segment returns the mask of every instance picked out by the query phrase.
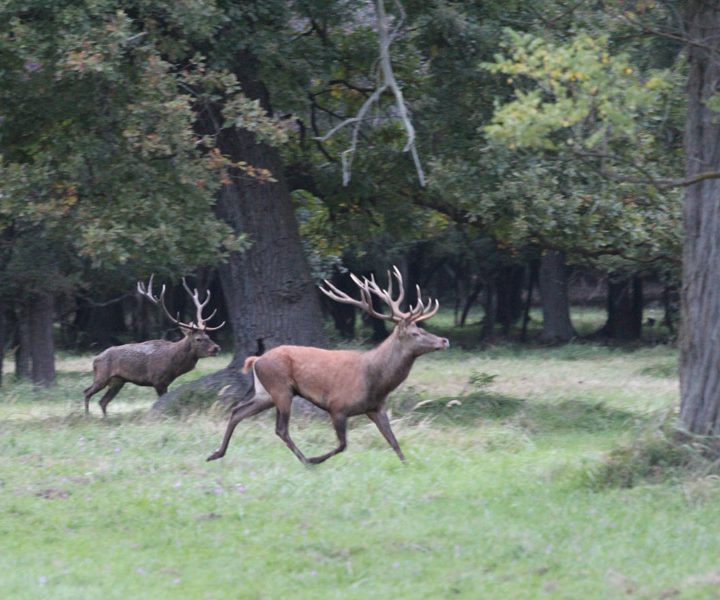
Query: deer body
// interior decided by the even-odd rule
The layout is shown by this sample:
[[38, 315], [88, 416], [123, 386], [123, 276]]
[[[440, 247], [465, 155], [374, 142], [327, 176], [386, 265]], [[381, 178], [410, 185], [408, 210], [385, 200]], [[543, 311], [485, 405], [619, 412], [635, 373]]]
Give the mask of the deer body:
[[[179, 376], [193, 369], [200, 358], [218, 355], [220, 347], [210, 339], [206, 332], [207, 328], [201, 316], [202, 309], [209, 299], [209, 293], [205, 303], [195, 302], [198, 309], [198, 325], [181, 323], [171, 316], [184, 333], [183, 339], [175, 342], [163, 340], [153, 340], [108, 348], [96, 357], [93, 362], [93, 384], [84, 390], [85, 412], [89, 414], [89, 403], [91, 396], [108, 386], [108, 389], [99, 402], [104, 417], [109, 403], [119, 392], [126, 383], [153, 387], [159, 396], [166, 393], [168, 386]], [[152, 282], [146, 292], [144, 288], [139, 288], [141, 293], [156, 303], [162, 303], [165, 287], [159, 300], [152, 295]], [[195, 291], [194, 300], [198, 299]]]
[[[397, 324], [391, 335], [379, 346], [369, 351], [327, 350], [318, 348], [286, 345], [277, 347], [259, 357], [250, 357], [245, 362], [245, 371], [253, 370], [253, 396], [233, 408], [221, 447], [207, 459], [214, 460], [224, 456], [234, 429], [241, 420], [276, 406], [276, 433], [303, 463], [319, 463], [346, 449], [346, 423], [348, 417], [364, 414], [373, 421], [402, 461], [404, 456], [391, 429], [385, 406], [386, 397], [406, 379], [416, 358], [425, 353], [448, 348], [449, 342], [418, 327], [415, 322], [434, 315], [438, 308], [431, 310], [418, 301], [418, 305], [408, 313], [401, 313], [398, 307], [403, 297], [391, 300], [391, 285], [383, 297], [393, 310], [393, 315], [380, 317], [394, 320]], [[329, 413], [338, 439], [338, 445], [334, 450], [316, 457], [306, 458], [289, 436], [289, 418], [293, 395], [299, 395]], [[369, 289], [361, 293], [363, 300], [358, 301], [320, 289], [334, 299], [367, 307], [365, 294], [374, 293], [380, 295], [369, 280], [364, 280]], [[402, 286], [402, 281], [396, 269], [396, 276]]]

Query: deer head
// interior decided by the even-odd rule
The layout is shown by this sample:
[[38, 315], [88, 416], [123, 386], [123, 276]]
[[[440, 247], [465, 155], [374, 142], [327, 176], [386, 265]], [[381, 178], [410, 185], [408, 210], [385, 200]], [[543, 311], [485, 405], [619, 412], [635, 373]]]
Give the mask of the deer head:
[[[415, 356], [449, 347], [449, 341], [428, 332], [416, 324], [433, 316], [439, 311], [439, 301], [428, 298], [427, 302], [423, 301], [420, 287], [416, 285], [417, 303], [406, 311], [401, 309], [405, 294], [402, 276], [398, 268], [394, 265], [392, 273], [388, 270], [388, 285], [386, 289], [380, 288], [373, 276], [360, 278], [351, 273], [352, 280], [359, 287], [360, 299], [355, 299], [342, 292], [327, 280], [323, 280], [327, 288], [320, 286], [320, 290], [328, 297], [338, 302], [352, 305], [379, 319], [391, 321], [396, 324], [393, 336]], [[372, 295], [383, 301], [390, 309], [390, 315], [375, 311], [372, 303]], [[397, 298], [393, 298], [393, 276], [397, 280], [398, 290]]]
[[215, 356], [219, 353], [220, 347], [208, 337], [207, 332], [217, 330], [225, 325], [224, 321], [219, 325], [210, 328], [206, 323], [216, 314], [217, 308], [207, 317], [202, 317], [203, 310], [209, 302], [211, 294], [208, 289], [204, 301], [200, 301], [197, 288], [191, 291], [184, 278], [181, 280], [186, 291], [190, 296], [196, 308], [196, 322], [183, 323], [179, 319], [179, 314], [175, 317], [169, 312], [164, 302], [164, 297], [167, 287], [163, 284], [159, 297], [154, 296], [152, 288], [154, 275], [151, 275], [147, 287], [141, 282], [136, 283], [138, 292], [154, 304], [161, 306], [167, 317], [180, 328], [190, 345], [199, 357]]

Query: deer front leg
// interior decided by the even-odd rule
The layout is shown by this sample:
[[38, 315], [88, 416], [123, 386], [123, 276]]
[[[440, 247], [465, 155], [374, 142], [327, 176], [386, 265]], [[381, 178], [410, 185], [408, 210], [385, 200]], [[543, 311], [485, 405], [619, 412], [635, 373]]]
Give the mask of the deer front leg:
[[253, 399], [249, 403], [236, 406], [232, 411], [221, 446], [221, 447], [206, 459], [208, 461], [216, 460], [224, 456], [235, 428], [243, 419], [260, 413], [268, 409], [273, 406], [272, 400]]
[[405, 457], [392, 431], [387, 414], [384, 408], [382, 408], [377, 410], [369, 411], [366, 414], [376, 425], [382, 434], [397, 454], [401, 461], [405, 461]]
[[346, 438], [346, 433], [347, 417], [343, 414], [333, 414], [331, 416], [333, 424], [338, 440], [338, 446], [333, 450], [325, 454], [307, 459], [309, 463], [316, 464], [320, 463], [335, 455], [344, 451], [347, 447]]

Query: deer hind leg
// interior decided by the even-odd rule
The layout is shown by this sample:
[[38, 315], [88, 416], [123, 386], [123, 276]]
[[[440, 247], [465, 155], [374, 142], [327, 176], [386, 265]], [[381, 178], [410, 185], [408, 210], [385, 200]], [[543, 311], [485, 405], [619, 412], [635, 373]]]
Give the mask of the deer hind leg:
[[272, 407], [273, 403], [272, 399], [259, 397], [255, 397], [247, 403], [235, 406], [232, 410], [229, 422], [220, 448], [208, 457], [205, 461], [210, 461], [222, 458], [225, 454], [234, 430], [239, 422], [246, 418], [260, 413]]
[[338, 440], [338, 445], [334, 450], [319, 456], [309, 458], [307, 462], [314, 464], [320, 463], [335, 455], [344, 451], [347, 446], [346, 436], [347, 422], [347, 417], [343, 414], [333, 414], [331, 416], [333, 424]]
[[116, 378], [112, 378], [109, 382], [109, 388], [99, 402], [104, 417], [106, 417], [107, 413], [106, 409], [111, 400], [117, 395], [124, 385], [125, 381], [121, 379]]
[[275, 398], [276, 412], [276, 433], [285, 443], [288, 447], [303, 464], [309, 464], [308, 460], [299, 448], [294, 443], [289, 434], [289, 422], [291, 411], [292, 398], [293, 398], [292, 390], [288, 390], [280, 394], [276, 394]]
[[382, 434], [399, 457], [401, 461], [405, 461], [405, 457], [392, 431], [386, 411], [383, 409], [375, 411], [368, 411], [366, 414], [376, 425]]
[[96, 393], [102, 389], [108, 384], [107, 380], [96, 379], [89, 387], [84, 390], [84, 394], [85, 414], [89, 414], [89, 402], [91, 397]]

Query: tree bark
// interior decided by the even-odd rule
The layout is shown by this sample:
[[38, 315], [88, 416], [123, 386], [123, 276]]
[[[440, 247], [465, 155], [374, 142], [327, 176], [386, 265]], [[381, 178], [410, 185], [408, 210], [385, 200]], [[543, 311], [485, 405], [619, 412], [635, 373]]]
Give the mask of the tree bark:
[[[238, 171], [231, 173], [231, 182], [222, 187], [216, 207], [219, 216], [228, 222], [237, 233], [247, 234], [251, 242], [251, 247], [242, 253], [234, 253], [218, 269], [233, 335], [233, 359], [226, 369], [170, 392], [158, 400], [152, 409], [159, 411], [168, 410], [184, 393], [217, 399], [218, 390], [224, 392], [220, 400], [230, 403], [241, 397], [248, 385], [248, 379], [240, 372], [245, 358], [255, 353], [259, 339], [268, 349], [283, 344], [325, 346], [326, 342], [318, 293], [311, 278], [284, 174], [282, 161], [278, 150], [258, 141], [250, 131], [227, 127], [218, 134], [218, 143], [221, 153], [235, 162], [243, 161], [253, 167], [270, 170], [275, 182], [262, 183]], [[262, 83], [253, 78], [254, 60], [248, 56], [240, 56], [237, 74], [245, 93], [268, 107], [267, 93]], [[204, 126], [210, 128], [215, 125], [207, 121]]]
[[270, 169], [277, 183], [261, 183], [237, 178], [222, 190], [217, 207], [219, 215], [238, 232], [248, 234], [253, 244], [246, 252], [233, 254], [228, 261], [218, 267], [234, 337], [234, 352], [233, 365], [237, 367], [255, 350], [258, 338], [264, 339], [268, 348], [287, 343], [306, 345], [325, 345], [326, 341], [324, 333], [318, 293], [311, 279], [298, 231], [298, 227], [282, 172], [282, 164], [277, 150], [258, 143], [250, 133], [242, 130], [229, 132], [221, 136], [221, 150], [235, 161], [244, 161], [256, 167]]
[[496, 288], [497, 292], [497, 322], [501, 325], [504, 336], [508, 336], [513, 325], [522, 316], [523, 310], [522, 293], [525, 274], [525, 268], [519, 265], [510, 265], [502, 268], [497, 278], [497, 284]]
[[521, 341], [524, 342], [527, 340], [527, 335], [530, 318], [530, 310], [532, 306], [533, 295], [534, 287], [537, 282], [539, 275], [539, 261], [534, 260], [530, 263], [529, 267], [527, 291], [523, 313], [523, 317], [521, 333]]
[[21, 305], [17, 308], [16, 315], [17, 319], [16, 330], [16, 335], [14, 343], [15, 349], [15, 377], [17, 381], [25, 380], [30, 378], [30, 336], [29, 315], [27, 307]]
[[490, 280], [484, 288], [485, 291], [483, 304], [484, 312], [480, 336], [481, 340], [485, 341], [493, 339], [495, 335], [495, 329], [497, 309], [497, 299], [496, 288], [494, 280]]
[[54, 299], [52, 294], [44, 293], [37, 296], [34, 302], [29, 304], [29, 327], [30, 351], [32, 364], [31, 369], [31, 378], [33, 383], [44, 387], [48, 387], [55, 384], [56, 378], [54, 355], [53, 326], [54, 314]]
[[539, 273], [539, 287], [543, 317], [543, 326], [540, 336], [540, 340], [545, 343], [557, 344], [566, 343], [577, 336], [570, 318], [570, 305], [568, 291], [568, 278], [564, 252], [551, 250], [544, 253], [541, 259]]
[[[333, 319], [336, 330], [343, 339], [350, 340], [354, 339], [355, 333], [356, 309], [351, 305], [337, 302], [324, 298], [325, 306]], [[356, 294], [357, 287], [353, 282], [348, 271], [342, 273], [337, 269], [335, 269], [330, 280], [333, 285], [342, 291], [351, 295]]]
[[[720, 255], [718, 243], [720, 236], [720, 179], [707, 179], [686, 187], [684, 206], [685, 237], [683, 251], [683, 282], [681, 296], [680, 368], [681, 400], [680, 421], [689, 432], [704, 435], [720, 435], [720, 370], [717, 365], [720, 354], [720, 337], [717, 332], [720, 321]], [[720, 119], [705, 101], [717, 95], [720, 72], [720, 3], [716, 1], [692, 0], [687, 3], [685, 29], [690, 41], [688, 48], [689, 65], [687, 118], [685, 132], [686, 176], [691, 177], [703, 172], [720, 170]]]
[[613, 280], [612, 275], [608, 281], [607, 310], [607, 321], [597, 335], [620, 341], [631, 341], [640, 339], [642, 331], [643, 299], [643, 292], [642, 279], [636, 276], [618, 280]]
[[2, 385], [3, 377], [4, 363], [4, 359], [6, 344], [7, 328], [6, 311], [4, 306], [0, 303], [0, 385]]

